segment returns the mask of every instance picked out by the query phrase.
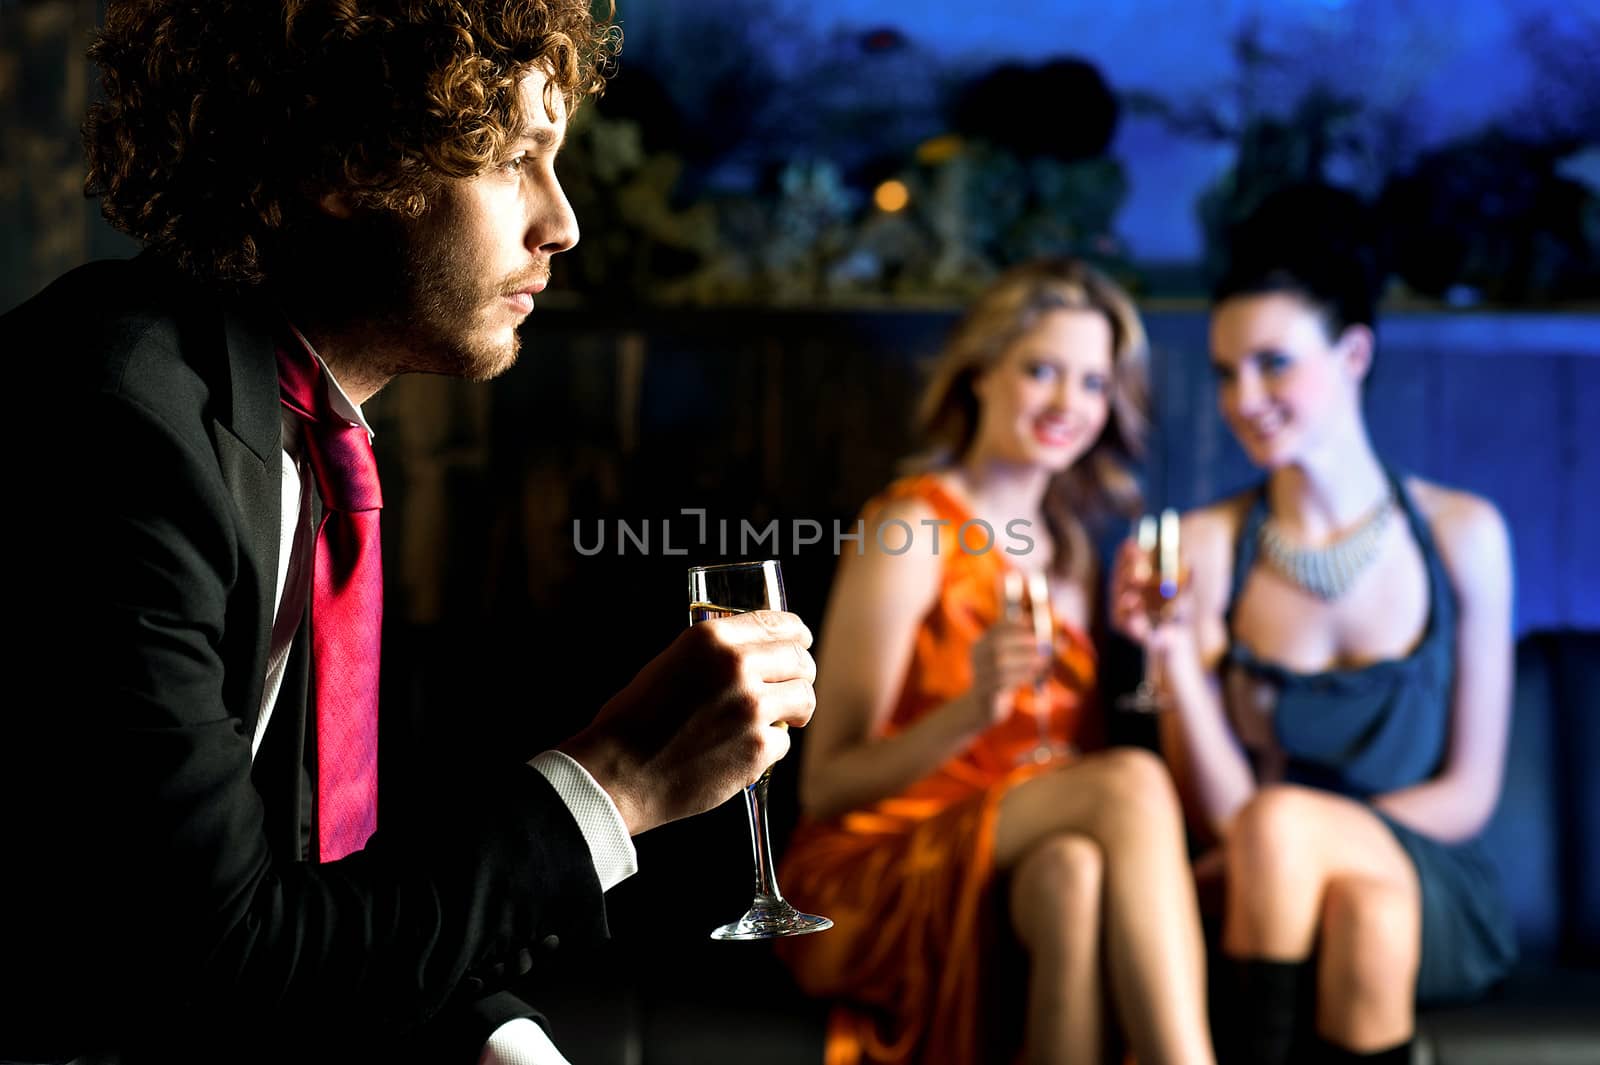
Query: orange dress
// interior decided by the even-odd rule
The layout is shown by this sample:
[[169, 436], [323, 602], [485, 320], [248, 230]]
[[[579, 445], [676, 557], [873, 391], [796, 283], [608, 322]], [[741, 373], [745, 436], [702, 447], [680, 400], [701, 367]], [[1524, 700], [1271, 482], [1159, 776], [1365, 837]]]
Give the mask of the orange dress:
[[[1029, 758], [1039, 739], [1036, 715], [1042, 708], [1024, 688], [1010, 717], [979, 736], [969, 747], [903, 792], [828, 821], [803, 820], [787, 848], [779, 877], [787, 896], [803, 911], [828, 915], [836, 924], [830, 932], [778, 941], [778, 950], [807, 994], [834, 999], [827, 1041], [827, 1065], [978, 1062], [984, 1050], [983, 1002], [994, 929], [994, 831], [1000, 799], [1012, 785], [1041, 771]], [[937, 601], [920, 623], [907, 673], [884, 735], [892, 735], [971, 687], [970, 648], [1002, 614], [1002, 576], [1012, 561], [998, 541], [983, 553], [967, 553], [956, 544], [956, 531], [971, 515], [929, 474], [897, 481], [865, 508], [869, 536], [877, 509], [890, 499], [922, 499], [951, 524], [940, 527], [943, 572]], [[1056, 623], [1055, 655], [1041, 702], [1054, 739], [1084, 749], [1097, 665], [1092, 646], [1083, 633]], [[982, 537], [975, 531], [968, 540], [975, 550]]]

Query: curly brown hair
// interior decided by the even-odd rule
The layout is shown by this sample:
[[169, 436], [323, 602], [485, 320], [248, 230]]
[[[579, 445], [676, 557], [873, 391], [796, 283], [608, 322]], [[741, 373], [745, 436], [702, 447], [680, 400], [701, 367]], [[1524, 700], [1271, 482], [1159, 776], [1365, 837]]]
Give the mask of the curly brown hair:
[[85, 192], [100, 197], [106, 219], [204, 282], [244, 287], [265, 281], [275, 244], [329, 192], [343, 193], [355, 208], [418, 217], [443, 179], [469, 177], [493, 164], [525, 121], [519, 83], [532, 68], [549, 72], [545, 108], [560, 91], [570, 112], [587, 94], [599, 92], [620, 42], [611, 1], [599, 18], [586, 0], [159, 0], [113, 0], [88, 55], [101, 66], [104, 101], [91, 107], [84, 128], [88, 165]]
[[1079, 259], [1042, 259], [1015, 266], [1000, 277], [973, 302], [955, 327], [931, 373], [918, 407], [918, 424], [932, 450], [912, 461], [911, 469], [936, 468], [960, 461], [972, 445], [978, 426], [980, 401], [973, 385], [980, 375], [1003, 359], [1005, 353], [1047, 313], [1058, 310], [1086, 310], [1104, 315], [1112, 331], [1112, 372], [1109, 418], [1099, 438], [1073, 466], [1052, 478], [1044, 503], [1045, 518], [1057, 543], [1056, 570], [1078, 578], [1094, 570], [1093, 548], [1086, 524], [1097, 524], [1117, 515], [1132, 517], [1143, 501], [1134, 465], [1143, 456], [1149, 427], [1146, 334], [1131, 297], [1110, 278]]

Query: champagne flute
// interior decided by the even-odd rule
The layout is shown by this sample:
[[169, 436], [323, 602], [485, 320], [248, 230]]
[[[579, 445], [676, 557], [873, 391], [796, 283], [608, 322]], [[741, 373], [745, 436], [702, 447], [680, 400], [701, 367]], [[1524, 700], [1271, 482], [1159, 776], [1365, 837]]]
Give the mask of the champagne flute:
[[1034, 715], [1039, 738], [1035, 747], [1018, 758], [1019, 762], [1047, 763], [1070, 753], [1070, 747], [1058, 743], [1050, 734], [1050, 713], [1047, 700], [1046, 684], [1053, 662], [1055, 647], [1054, 624], [1051, 608], [1048, 578], [1041, 570], [1024, 576], [1016, 571], [1007, 570], [1004, 576], [1004, 594], [1006, 618], [1020, 622], [1026, 600], [1036, 642], [1044, 661], [1032, 684]]
[[[803, 934], [827, 929], [834, 923], [825, 917], [801, 913], [783, 899], [778, 887], [767, 822], [768, 787], [771, 770], [769, 766], [756, 781], [744, 789], [754, 860], [755, 883], [753, 904], [742, 918], [713, 930], [711, 938], [721, 940], [751, 940]], [[755, 610], [787, 610], [781, 567], [776, 560], [691, 567], [689, 573], [690, 624]]]
[[[1152, 629], [1164, 621], [1184, 583], [1180, 539], [1181, 518], [1175, 509], [1167, 508], [1161, 512], [1159, 519], [1153, 515], [1144, 515], [1138, 523], [1136, 541], [1142, 557], [1145, 577], [1141, 591], [1143, 606]], [[1144, 713], [1160, 712], [1166, 709], [1152, 656], [1146, 650], [1142, 678], [1135, 691], [1118, 698], [1118, 709]]]

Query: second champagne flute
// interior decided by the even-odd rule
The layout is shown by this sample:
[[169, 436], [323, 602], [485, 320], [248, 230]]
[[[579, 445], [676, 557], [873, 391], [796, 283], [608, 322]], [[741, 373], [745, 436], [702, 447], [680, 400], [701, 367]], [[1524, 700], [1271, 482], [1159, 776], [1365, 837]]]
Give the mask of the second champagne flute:
[[[830, 928], [833, 922], [828, 918], [799, 912], [782, 897], [778, 887], [767, 822], [769, 768], [752, 784], [744, 789], [754, 860], [755, 882], [754, 900], [749, 910], [738, 920], [714, 929], [710, 938], [722, 940], [749, 940], [810, 933]], [[693, 567], [689, 570], [690, 625], [754, 610], [788, 610], [780, 565], [776, 560]]]
[[[1153, 515], [1142, 516], [1137, 527], [1137, 545], [1141, 554], [1144, 571], [1141, 586], [1142, 605], [1152, 629], [1163, 621], [1184, 584], [1180, 538], [1181, 517], [1176, 510], [1169, 508], [1162, 511], [1159, 520]], [[1118, 699], [1117, 706], [1124, 710], [1146, 713], [1160, 712], [1166, 708], [1159, 686], [1159, 679], [1148, 649], [1145, 653], [1143, 676], [1135, 691]]]

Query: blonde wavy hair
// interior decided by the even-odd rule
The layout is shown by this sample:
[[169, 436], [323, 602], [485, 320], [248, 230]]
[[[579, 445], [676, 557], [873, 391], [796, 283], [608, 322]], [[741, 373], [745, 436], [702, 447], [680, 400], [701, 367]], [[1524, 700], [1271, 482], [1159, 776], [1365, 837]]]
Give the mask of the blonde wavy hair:
[[1149, 425], [1147, 376], [1148, 348], [1145, 330], [1129, 295], [1109, 278], [1079, 259], [1044, 259], [1020, 265], [1003, 274], [969, 307], [955, 328], [933, 368], [918, 406], [917, 423], [930, 448], [912, 461], [913, 468], [929, 469], [958, 463], [973, 444], [981, 406], [973, 384], [1046, 314], [1060, 310], [1086, 310], [1103, 315], [1112, 332], [1110, 415], [1103, 431], [1087, 452], [1068, 469], [1053, 477], [1046, 491], [1044, 514], [1057, 545], [1055, 571], [1076, 579], [1089, 577], [1097, 567], [1089, 528], [1115, 515], [1130, 517], [1140, 512], [1143, 497], [1134, 469], [1144, 452]]
[[491, 165], [525, 123], [519, 84], [531, 69], [549, 73], [545, 108], [559, 91], [572, 111], [584, 96], [600, 91], [621, 37], [610, 22], [614, 9], [597, 19], [588, 0], [119, 0], [113, 0], [88, 56], [100, 65], [104, 100], [91, 107], [83, 130], [88, 161], [85, 193], [100, 197], [107, 220], [205, 283], [246, 286], [263, 282], [272, 247], [328, 192], [342, 193], [356, 207], [416, 218], [444, 179], [470, 177]]

